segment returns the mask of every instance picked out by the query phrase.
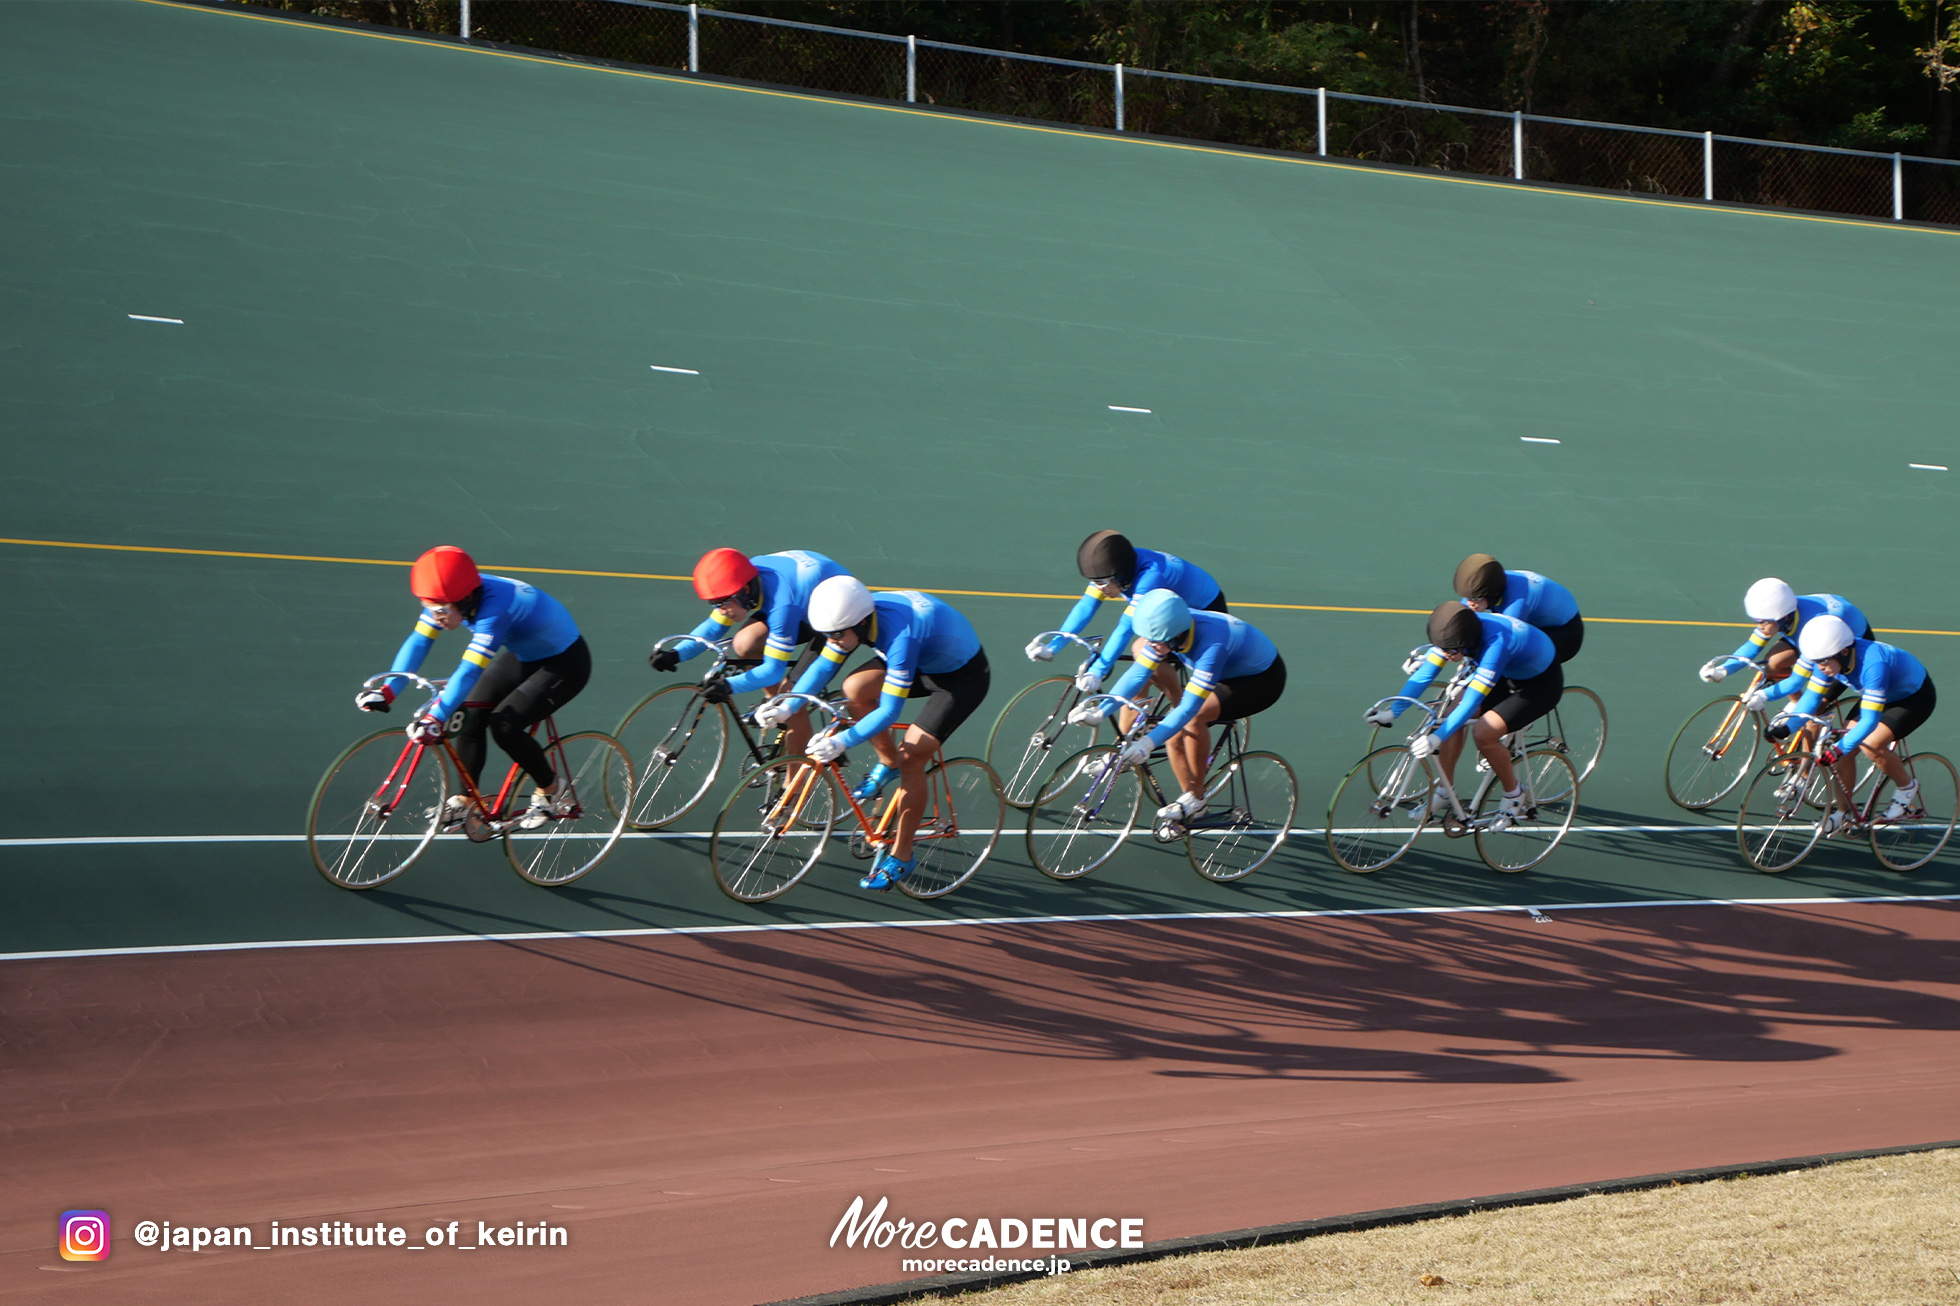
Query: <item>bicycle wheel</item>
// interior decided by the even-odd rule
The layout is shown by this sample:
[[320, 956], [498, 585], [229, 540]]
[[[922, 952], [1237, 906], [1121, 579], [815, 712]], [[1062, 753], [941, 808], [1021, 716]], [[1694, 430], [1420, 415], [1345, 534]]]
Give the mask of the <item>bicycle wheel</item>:
[[353, 743], [330, 764], [317, 785], [307, 811], [307, 845], [315, 867], [326, 878], [342, 888], [369, 890], [396, 877], [421, 855], [435, 835], [447, 795], [447, 769], [440, 754], [424, 758], [425, 749], [409, 742], [399, 727], [377, 731]]
[[1212, 795], [1207, 812], [1187, 824], [1187, 854], [1195, 871], [1206, 879], [1227, 883], [1244, 877], [1265, 863], [1287, 838], [1297, 806], [1297, 784], [1288, 763], [1270, 752], [1243, 753], [1236, 759], [1237, 771], [1218, 789], [1216, 776], [1205, 787]]
[[1818, 841], [1823, 831], [1823, 817], [1811, 815], [1804, 802], [1804, 792], [1809, 786], [1815, 759], [1809, 753], [1775, 758], [1759, 770], [1746, 792], [1737, 819], [1738, 844], [1745, 858], [1760, 871], [1777, 874], [1801, 863]]
[[709, 791], [727, 754], [729, 728], [723, 710], [703, 699], [695, 686], [678, 683], [651, 693], [625, 715], [613, 733], [637, 767], [634, 807], [627, 824], [639, 831], [660, 829], [691, 810]]
[[800, 756], [782, 759], [756, 773], [750, 782], [736, 788], [716, 820], [709, 850], [718, 886], [730, 897], [743, 902], [762, 902], [781, 895], [803, 877], [824, 851], [835, 819], [836, 796], [827, 770]]
[[1374, 750], [1352, 768], [1334, 794], [1327, 813], [1325, 836], [1329, 853], [1340, 866], [1354, 873], [1371, 873], [1388, 866], [1404, 855], [1426, 824], [1435, 782], [1427, 768], [1411, 755], [1407, 745], [1397, 744]]
[[1006, 805], [998, 775], [981, 760], [969, 758], [956, 758], [944, 761], [927, 772], [929, 799], [914, 837], [915, 869], [897, 884], [901, 891], [914, 898], [929, 899], [945, 895], [968, 881], [995, 848], [1005, 819]]
[[997, 719], [987, 741], [985, 761], [1000, 778], [1007, 803], [1024, 810], [1035, 801], [1035, 786], [1052, 774], [1055, 761], [1096, 743], [1098, 727], [1068, 725], [1065, 715], [1081, 697], [1074, 690], [1072, 677], [1062, 676], [1035, 682], [1010, 700]]
[[1728, 795], [1747, 775], [1761, 744], [1761, 727], [1756, 715], [1742, 711], [1740, 698], [1734, 695], [1717, 698], [1690, 715], [1671, 743], [1666, 762], [1665, 783], [1669, 797], [1679, 806], [1692, 811], [1704, 810]]
[[1029, 808], [1026, 840], [1030, 858], [1040, 872], [1052, 878], [1067, 880], [1086, 875], [1114, 855], [1135, 826], [1142, 793], [1134, 768], [1117, 768], [1114, 764], [1116, 749], [1104, 746], [1085, 749], [1061, 762], [1044, 785], [1036, 802]]
[[622, 832], [635, 798], [633, 764], [625, 749], [611, 736], [594, 730], [561, 737], [562, 762], [556, 749], [546, 755], [560, 767], [561, 794], [570, 793], [569, 814], [550, 818], [536, 830], [521, 829], [514, 821], [504, 829], [504, 847], [511, 865], [525, 880], [547, 887], [570, 883], [590, 871], [610, 852]]
[[[1602, 700], [1592, 690], [1579, 686], [1568, 686], [1564, 690], [1558, 705], [1549, 722], [1550, 738], [1547, 745], [1562, 751], [1571, 763], [1579, 784], [1583, 785], [1597, 767], [1607, 739], [1608, 721]], [[1525, 751], [1535, 751], [1535, 745]]]
[[[1874, 854], [1884, 867], [1897, 871], [1911, 871], [1923, 866], [1942, 850], [1950, 838], [1960, 806], [1960, 776], [1947, 758], [1935, 753], [1919, 753], [1907, 758], [1907, 765], [1919, 784], [1918, 811], [1892, 822], [1874, 821], [1869, 831]], [[1870, 808], [1881, 813], [1892, 795], [1892, 782], [1880, 772], [1881, 781]]]
[[[1508, 873], [1522, 872], [1538, 864], [1564, 839], [1578, 808], [1578, 775], [1566, 753], [1549, 747], [1531, 752], [1514, 762], [1530, 805], [1524, 817], [1501, 829], [1476, 829], [1475, 842], [1479, 854], [1492, 869]], [[1480, 792], [1472, 820], [1493, 818], [1502, 799], [1502, 786], [1493, 779]]]

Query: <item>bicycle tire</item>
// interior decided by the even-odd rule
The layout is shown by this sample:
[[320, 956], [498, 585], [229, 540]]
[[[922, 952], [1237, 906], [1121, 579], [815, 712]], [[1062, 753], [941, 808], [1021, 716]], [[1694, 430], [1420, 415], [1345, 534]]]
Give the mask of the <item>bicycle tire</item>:
[[[1578, 810], [1579, 783], [1576, 770], [1567, 754], [1559, 749], [1543, 748], [1529, 752], [1512, 764], [1524, 770], [1521, 782], [1533, 805], [1527, 818], [1501, 830], [1476, 828], [1474, 841], [1480, 856], [1491, 869], [1504, 873], [1519, 873], [1539, 865], [1565, 838]], [[1502, 802], [1502, 787], [1493, 777], [1478, 792], [1472, 820], [1487, 819]]]
[[913, 842], [914, 868], [896, 887], [915, 899], [928, 900], [942, 897], [968, 882], [997, 846], [1007, 807], [998, 774], [987, 764], [975, 758], [953, 758], [935, 765], [925, 774], [930, 794]]
[[[370, 890], [397, 877], [422, 855], [436, 835], [448, 793], [448, 773], [440, 752], [428, 759], [428, 749], [416, 750], [400, 728], [388, 728], [368, 734], [348, 746], [327, 766], [310, 799], [307, 817], [307, 847], [316, 870], [332, 884], [355, 891]], [[397, 783], [396, 769], [407, 761], [408, 774]], [[391, 823], [404, 832], [389, 832]]]
[[805, 876], [826, 849], [835, 818], [837, 798], [829, 770], [802, 757], [789, 757], [761, 769], [734, 789], [716, 820], [710, 842], [710, 857], [718, 887], [730, 898], [749, 903], [768, 901], [786, 892]]
[[[1670, 800], [1687, 811], [1703, 811], [1722, 800], [1746, 779], [1763, 742], [1759, 715], [1742, 711], [1740, 696], [1726, 694], [1698, 708], [1683, 724], [1671, 742], [1664, 766], [1664, 784]], [[1727, 720], [1731, 709], [1740, 715], [1738, 720]], [[1691, 752], [1681, 754], [1684, 740]]]
[[[1567, 686], [1563, 691], [1556, 711], [1559, 741], [1576, 774], [1577, 784], [1582, 787], [1597, 768], [1608, 738], [1609, 723], [1605, 706], [1597, 693], [1583, 686]], [[1527, 747], [1526, 752], [1536, 751], [1535, 747]]]
[[[1774, 875], [1792, 868], [1805, 859], [1822, 836], [1824, 819], [1805, 817], [1804, 791], [1808, 786], [1813, 755], [1805, 753], [1775, 757], [1757, 772], [1744, 796], [1737, 817], [1737, 843], [1746, 861], [1760, 871]], [[1758, 821], [1768, 822], [1758, 827], [1751, 825], [1752, 813]]]
[[634, 811], [628, 814], [628, 823], [636, 832], [664, 828], [692, 810], [712, 788], [726, 758], [730, 729], [722, 708], [703, 699], [696, 685], [674, 684], [652, 692], [626, 713], [613, 733], [636, 766]]
[[1436, 785], [1428, 769], [1415, 759], [1405, 743], [1373, 749], [1348, 772], [1330, 800], [1324, 835], [1330, 856], [1344, 869], [1357, 874], [1371, 874], [1395, 863], [1406, 853], [1429, 822], [1428, 811]]
[[[1923, 815], [1919, 824], [1909, 817], [1899, 823], [1873, 823], [1869, 835], [1874, 854], [1885, 868], [1905, 873], [1922, 867], [1948, 845], [1960, 807], [1960, 777], [1951, 761], [1938, 753], [1915, 753], [1905, 760], [1919, 784], [1919, 800]], [[1871, 806], [1876, 811], [1890, 781], [1888, 776], [1875, 793]]]
[[[986, 745], [984, 762], [999, 775], [1007, 803], [1022, 811], [1031, 806], [1037, 797], [1034, 787], [1051, 775], [1055, 761], [1096, 743], [1098, 726], [1069, 726], [1065, 715], [1082, 696], [1075, 692], [1073, 677], [1057, 676], [1033, 683], [1010, 699], [996, 719]], [[1056, 706], [1051, 710], [1045, 707], [1047, 693], [1056, 695]]]
[[[1217, 794], [1225, 799], [1219, 811], [1209, 811], [1186, 825], [1186, 852], [1191, 865], [1202, 878], [1224, 884], [1242, 879], [1266, 863], [1287, 839], [1298, 803], [1298, 784], [1289, 765], [1274, 753], [1259, 751], [1238, 755], [1239, 772]], [[1207, 780], [1206, 791], [1211, 793], [1215, 782]]]
[[1118, 751], [1106, 745], [1081, 750], [1059, 764], [1028, 811], [1026, 842], [1031, 861], [1043, 875], [1060, 880], [1073, 880], [1089, 873], [1112, 857], [1134, 829], [1143, 793], [1134, 767], [1116, 769], [1103, 764]]
[[574, 882], [595, 868], [617, 843], [633, 806], [635, 773], [629, 754], [612, 735], [591, 730], [561, 737], [558, 747], [548, 753], [556, 766], [562, 753], [561, 796], [568, 790], [574, 807], [568, 815], [551, 817], [537, 830], [520, 829], [521, 814], [503, 829], [504, 850], [513, 869], [526, 881], [549, 888]]

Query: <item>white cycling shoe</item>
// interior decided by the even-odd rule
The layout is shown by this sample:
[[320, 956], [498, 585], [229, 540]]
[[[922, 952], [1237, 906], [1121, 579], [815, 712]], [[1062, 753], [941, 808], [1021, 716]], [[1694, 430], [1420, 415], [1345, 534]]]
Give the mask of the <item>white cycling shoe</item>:
[[1439, 787], [1431, 791], [1426, 807], [1418, 806], [1410, 811], [1410, 815], [1413, 820], [1424, 822], [1440, 820], [1451, 814], [1452, 809], [1449, 797]]
[[1202, 796], [1186, 791], [1175, 800], [1157, 810], [1156, 816], [1159, 821], [1171, 820], [1180, 821], [1188, 821], [1202, 815], [1206, 808], [1206, 801]]
[[1916, 782], [1910, 786], [1897, 790], [1882, 815], [1882, 820], [1895, 821], [1911, 816], [1922, 815], [1918, 786]]
[[572, 810], [571, 795], [562, 788], [557, 796], [547, 796], [542, 791], [534, 790], [531, 796], [530, 805], [517, 821], [517, 828], [525, 830], [535, 830], [544, 827], [551, 819], [567, 816]]

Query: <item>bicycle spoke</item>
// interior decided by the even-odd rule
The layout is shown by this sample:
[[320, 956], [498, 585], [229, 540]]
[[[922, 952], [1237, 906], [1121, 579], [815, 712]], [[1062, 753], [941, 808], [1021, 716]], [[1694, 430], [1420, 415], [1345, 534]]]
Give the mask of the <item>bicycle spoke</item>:
[[524, 830], [514, 822], [504, 830], [505, 851], [515, 871], [530, 882], [551, 887], [568, 883], [591, 871], [611, 850], [626, 824], [626, 813], [633, 808], [633, 766], [625, 750], [611, 736], [598, 732], [583, 732], [564, 737], [559, 747], [548, 754], [558, 772], [561, 804], [570, 810], [552, 817], [536, 830]]
[[1225, 882], [1241, 879], [1265, 863], [1288, 837], [1297, 804], [1297, 785], [1290, 767], [1274, 753], [1245, 753], [1235, 759], [1236, 768], [1221, 788], [1206, 784], [1211, 796], [1206, 813], [1186, 823], [1188, 856], [1195, 870], [1206, 879]]
[[823, 854], [835, 818], [837, 798], [827, 769], [799, 757], [783, 759], [756, 773], [750, 781], [736, 787], [717, 819], [709, 849], [718, 886], [731, 897], [744, 902], [762, 902], [780, 895], [800, 880]]
[[[1926, 864], [1946, 846], [1954, 828], [1956, 812], [1960, 812], [1960, 781], [1951, 762], [1937, 753], [1914, 754], [1907, 763], [1918, 784], [1918, 798], [1914, 810], [1894, 820], [1874, 819], [1869, 837], [1875, 855], [1884, 866], [1895, 871], [1912, 871]], [[1896, 793], [1888, 777], [1883, 779], [1872, 801], [1872, 811], [1882, 814]]]
[[307, 843], [315, 867], [328, 880], [346, 889], [367, 890], [391, 880], [419, 858], [437, 832], [447, 795], [447, 775], [441, 757], [409, 744], [400, 730], [388, 729], [370, 735], [350, 746], [330, 765], [317, 786], [308, 811]]
[[1367, 754], [1344, 778], [1329, 804], [1325, 836], [1330, 855], [1344, 868], [1357, 873], [1370, 873], [1388, 866], [1405, 854], [1426, 824], [1435, 786], [1428, 769], [1410, 754], [1407, 745], [1390, 745]]
[[1027, 808], [1035, 801], [1035, 787], [1051, 774], [1057, 761], [1096, 742], [1097, 727], [1068, 725], [1066, 713], [1080, 699], [1069, 677], [1054, 677], [1029, 686], [1010, 700], [997, 719], [987, 743], [986, 761], [999, 775], [1007, 802], [1018, 808]]
[[1073, 879], [1085, 875], [1114, 855], [1133, 828], [1142, 796], [1134, 769], [1114, 766], [1115, 749], [1101, 747], [1083, 750], [1058, 765], [1029, 812], [1026, 840], [1031, 860], [1042, 873], [1056, 879]]
[[1728, 795], [1747, 777], [1761, 743], [1760, 725], [1756, 714], [1744, 712], [1736, 695], [1713, 700], [1691, 715], [1677, 733], [1667, 756], [1665, 778], [1668, 795], [1676, 804], [1688, 810], [1704, 810]]
[[973, 758], [957, 758], [941, 763], [927, 773], [928, 801], [915, 834], [912, 848], [916, 866], [898, 885], [901, 890], [912, 897], [926, 899], [942, 896], [967, 882], [995, 848], [1007, 810], [998, 778], [989, 766]]
[[1513, 762], [1527, 803], [1523, 816], [1500, 822], [1497, 816], [1502, 802], [1502, 785], [1494, 781], [1486, 785], [1473, 812], [1478, 853], [1493, 869], [1509, 873], [1526, 870], [1542, 861], [1563, 840], [1575, 816], [1578, 804], [1578, 782], [1574, 765], [1563, 751], [1543, 748]]
[[1814, 758], [1808, 753], [1774, 759], [1757, 773], [1743, 799], [1737, 820], [1738, 842], [1745, 858], [1756, 868], [1767, 873], [1779, 873], [1799, 864], [1808, 854], [1822, 835], [1824, 822], [1806, 806], [1804, 798], [1813, 778]]

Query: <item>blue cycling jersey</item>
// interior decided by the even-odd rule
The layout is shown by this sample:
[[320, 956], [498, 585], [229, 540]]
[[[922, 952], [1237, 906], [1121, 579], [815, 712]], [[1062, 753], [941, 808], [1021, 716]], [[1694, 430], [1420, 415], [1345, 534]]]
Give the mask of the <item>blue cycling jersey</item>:
[[[896, 722], [904, 702], [916, 684], [918, 676], [947, 674], [967, 665], [981, 650], [980, 640], [965, 616], [941, 599], [915, 591], [875, 593], [871, 645], [886, 665], [879, 707], [840, 736], [848, 748], [880, 734]], [[794, 687], [797, 693], [820, 694], [849, 655], [828, 644]]]
[[1796, 612], [1784, 619], [1778, 634], [1766, 637], [1758, 629], [1730, 656], [1742, 660], [1755, 660], [1774, 638], [1788, 639], [1794, 646], [1804, 625], [1815, 617], [1823, 615], [1836, 616], [1845, 622], [1855, 636], [1864, 637], [1869, 628], [1869, 623], [1858, 609], [1842, 597], [1830, 594], [1798, 595]]
[[1916, 657], [1900, 647], [1865, 639], [1855, 640], [1851, 666], [1836, 676], [1825, 676], [1808, 659], [1799, 662], [1794, 673], [1765, 692], [1771, 702], [1788, 696], [1800, 686], [1805, 690], [1793, 711], [1814, 716], [1821, 708], [1824, 691], [1834, 683], [1860, 693], [1859, 716], [1838, 746], [1848, 752], [1862, 743], [1875, 727], [1884, 708], [1917, 692], [1925, 684], [1926, 670]]
[[[727, 679], [728, 689], [737, 693], [768, 688], [782, 681], [793, 661], [806, 623], [810, 595], [820, 581], [848, 573], [828, 556], [805, 550], [788, 550], [749, 559], [758, 570], [761, 587], [760, 611], [769, 627], [762, 664]], [[725, 640], [745, 618], [729, 619], [717, 608], [689, 634], [701, 643], [683, 643], [675, 649], [683, 662], [706, 652], [709, 644]]]
[[1539, 573], [1507, 570], [1504, 599], [1496, 611], [1519, 619], [1541, 630], [1547, 630], [1562, 626], [1579, 616], [1579, 605], [1569, 590]]
[[[1149, 733], [1152, 742], [1160, 745], [1178, 733], [1197, 713], [1220, 681], [1253, 675], [1268, 669], [1279, 654], [1271, 640], [1254, 626], [1231, 615], [1194, 610], [1192, 628], [1171, 655], [1191, 671], [1178, 706]], [[1138, 654], [1134, 665], [1110, 692], [1132, 698], [1142, 690], [1161, 662], [1148, 648]]]
[[[1457, 707], [1438, 729], [1437, 738], [1446, 739], [1473, 718], [1500, 677], [1522, 682], [1543, 674], [1552, 664], [1556, 654], [1550, 638], [1534, 626], [1506, 614], [1483, 612], [1477, 614], [1484, 641], [1468, 686]], [[1432, 648], [1399, 693], [1402, 698], [1418, 699], [1449, 659], [1438, 649]], [[1393, 712], [1398, 717], [1408, 704], [1396, 704]]]
[[[1092, 667], [1096, 674], [1105, 678], [1132, 638], [1132, 616], [1135, 597], [1158, 588], [1171, 589], [1181, 597], [1194, 612], [1211, 606], [1223, 591], [1210, 575], [1194, 564], [1170, 554], [1137, 548], [1137, 571], [1131, 586], [1121, 595], [1127, 606]], [[1107, 601], [1100, 587], [1090, 584], [1059, 629], [1071, 634], [1079, 634], [1087, 627], [1102, 602]], [[1059, 640], [1050, 645], [1052, 652], [1063, 646]]]
[[[443, 720], [456, 710], [500, 648], [507, 647], [522, 662], [538, 662], [563, 652], [579, 639], [580, 633], [571, 615], [557, 599], [525, 582], [483, 574], [481, 597], [474, 617], [462, 623], [474, 633], [454, 674], [450, 677], [433, 713]], [[426, 610], [394, 659], [391, 672], [418, 672], [442, 628]]]

